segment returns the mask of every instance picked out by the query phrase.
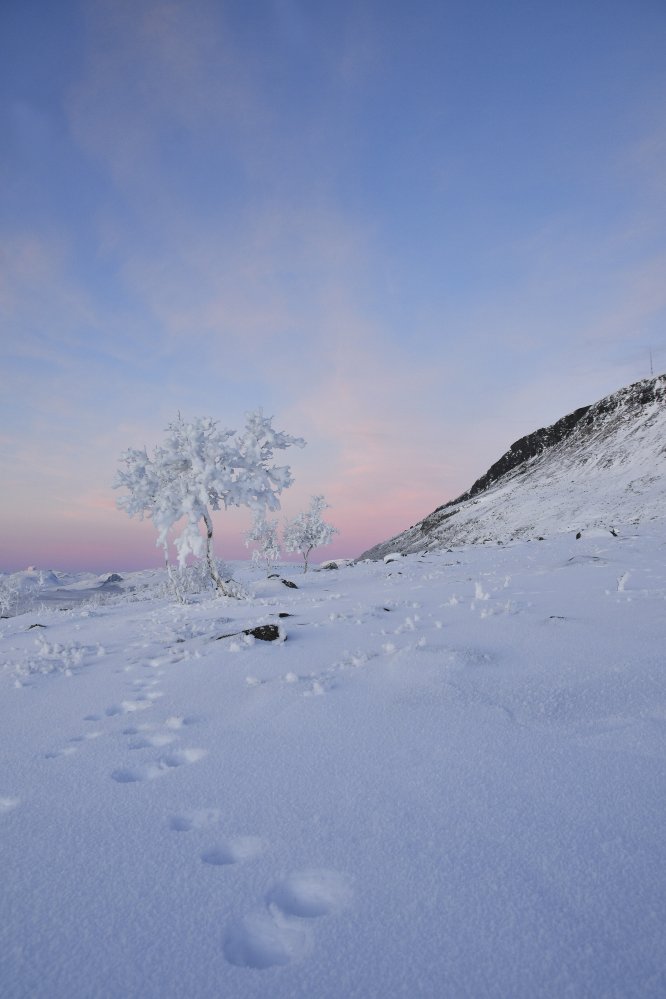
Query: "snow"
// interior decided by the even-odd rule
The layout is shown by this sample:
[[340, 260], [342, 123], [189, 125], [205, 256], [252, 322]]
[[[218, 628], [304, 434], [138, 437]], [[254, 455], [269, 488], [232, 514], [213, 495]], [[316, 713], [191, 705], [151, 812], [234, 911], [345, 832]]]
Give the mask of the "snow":
[[[78, 997], [336, 999], [343, 997], [655, 997], [665, 995], [666, 732], [664, 524], [656, 522], [611, 534], [462, 548], [291, 576], [298, 590], [264, 578], [250, 562], [235, 565], [238, 580], [254, 594], [248, 602], [203, 596], [184, 606], [168, 598], [163, 572], [126, 573], [110, 586], [94, 575], [41, 577], [38, 586], [16, 586], [19, 614], [0, 620], [0, 839], [3, 859], [0, 983], [2, 997]], [[283, 642], [246, 641], [243, 629], [279, 620], [287, 637]]]

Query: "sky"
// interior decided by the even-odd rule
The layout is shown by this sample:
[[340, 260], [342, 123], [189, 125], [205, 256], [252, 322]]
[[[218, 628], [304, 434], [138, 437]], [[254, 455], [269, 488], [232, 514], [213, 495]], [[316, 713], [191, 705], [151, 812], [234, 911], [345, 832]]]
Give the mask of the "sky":
[[[394, 0], [172, 0], [4, 0], [0, 16], [0, 568], [129, 569], [161, 564], [153, 527], [118, 510], [113, 482], [125, 448], [157, 445], [175, 415], [213, 417], [224, 427], [239, 428], [247, 411], [261, 406], [278, 428], [306, 439], [307, 448], [286, 453], [296, 482], [282, 497], [283, 516], [293, 516], [323, 492], [340, 533], [320, 557], [356, 556], [465, 490], [518, 438], [637, 379], [666, 371], [666, 7], [661, 0], [596, 1]], [[249, 511], [216, 514], [216, 553], [242, 559]]]

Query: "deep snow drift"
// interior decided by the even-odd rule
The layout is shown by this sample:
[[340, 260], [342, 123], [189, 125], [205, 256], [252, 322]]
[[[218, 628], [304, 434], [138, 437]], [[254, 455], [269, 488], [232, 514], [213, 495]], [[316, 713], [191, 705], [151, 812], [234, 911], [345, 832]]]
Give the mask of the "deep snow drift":
[[[237, 569], [254, 596], [246, 602], [205, 598], [184, 607], [163, 596], [161, 573], [136, 573], [104, 584], [97, 577], [21, 577], [21, 597], [32, 609], [0, 621], [0, 839], [2, 850], [0, 993], [5, 997], [78, 997], [336, 999], [343, 997], [657, 997], [666, 994], [665, 897], [666, 826], [665, 527], [648, 528], [503, 546], [480, 546], [300, 575], [284, 567], [299, 589], [261, 578], [248, 564]], [[286, 642], [254, 642], [242, 629], [280, 621]]]

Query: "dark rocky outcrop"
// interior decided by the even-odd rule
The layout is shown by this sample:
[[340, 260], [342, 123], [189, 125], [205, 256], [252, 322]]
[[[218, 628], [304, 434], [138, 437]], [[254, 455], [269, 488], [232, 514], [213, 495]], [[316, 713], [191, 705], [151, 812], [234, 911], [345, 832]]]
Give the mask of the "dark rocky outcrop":
[[448, 502], [441, 509], [458, 505], [484, 491], [511, 471], [550, 448], [563, 442], [590, 410], [591, 406], [584, 406], [565, 416], [549, 427], [540, 429], [514, 442], [506, 453], [495, 463], [464, 493], [456, 499]]
[[244, 630], [242, 634], [252, 636], [257, 640], [269, 642], [277, 641], [285, 637], [279, 626], [272, 624], [267, 624]]
[[[623, 518], [663, 515], [655, 485], [666, 477], [666, 374], [634, 383], [590, 405], [579, 408], [550, 425], [520, 438], [463, 494], [441, 505], [408, 530], [368, 550], [358, 558], [379, 559], [394, 551], [410, 553], [457, 544], [509, 541], [513, 538], [542, 538], [552, 532], [587, 526], [607, 526]], [[651, 500], [644, 500], [651, 490]]]
[[271, 624], [265, 624], [235, 632], [222, 634], [223, 635], [216, 636], [216, 640], [220, 640], [233, 637], [239, 637], [240, 635], [251, 636], [258, 640], [267, 642], [286, 641], [286, 635], [279, 625]]

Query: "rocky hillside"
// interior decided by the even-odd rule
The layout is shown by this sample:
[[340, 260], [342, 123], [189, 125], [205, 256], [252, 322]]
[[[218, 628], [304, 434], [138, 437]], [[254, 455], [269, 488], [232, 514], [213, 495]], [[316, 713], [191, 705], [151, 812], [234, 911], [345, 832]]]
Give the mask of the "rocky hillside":
[[466, 493], [441, 506], [411, 528], [364, 553], [361, 557], [377, 559], [393, 551], [408, 553], [472, 543], [509, 541], [515, 538], [535, 538], [567, 531], [581, 531], [597, 528], [608, 529], [666, 516], [666, 374], [634, 383], [591, 405], [576, 410], [551, 425], [519, 439]]

